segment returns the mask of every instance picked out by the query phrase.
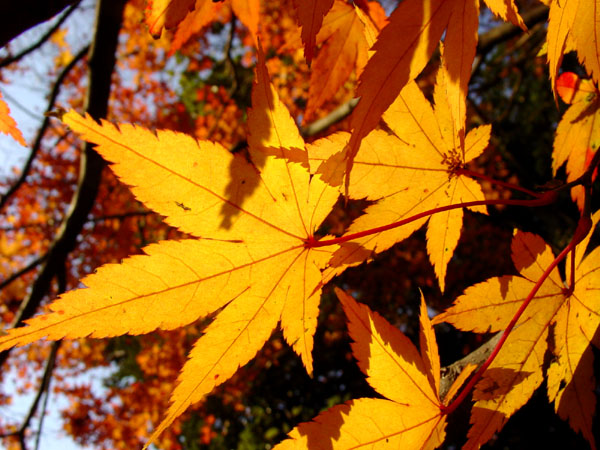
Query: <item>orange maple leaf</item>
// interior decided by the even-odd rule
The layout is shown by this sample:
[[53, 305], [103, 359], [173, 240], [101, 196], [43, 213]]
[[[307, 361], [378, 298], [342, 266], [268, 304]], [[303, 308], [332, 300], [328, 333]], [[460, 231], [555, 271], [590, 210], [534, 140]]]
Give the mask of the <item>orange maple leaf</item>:
[[440, 365], [437, 345], [425, 303], [421, 296], [420, 323], [421, 353], [417, 350], [407, 337], [378, 314], [373, 312], [365, 305], [360, 304], [342, 290], [336, 289], [337, 295], [342, 304], [348, 320], [348, 332], [353, 341], [352, 350], [360, 368], [367, 377], [368, 383], [386, 399], [361, 398], [334, 407], [322, 413], [310, 422], [301, 424], [289, 433], [289, 438], [274, 448], [278, 450], [297, 448], [328, 448], [336, 450], [364, 447], [375, 448], [383, 447], [408, 449], [433, 449], [441, 445], [445, 436], [446, 417], [442, 412], [442, 402], [439, 397]]
[[586, 99], [589, 101], [592, 97], [597, 95], [597, 90], [593, 83], [590, 80], [582, 79], [576, 74], [572, 72], [563, 72], [558, 78], [556, 82], [556, 91], [565, 104], [572, 104]]
[[176, 27], [195, 7], [196, 0], [148, 0], [145, 13], [145, 20], [150, 32], [154, 38], [159, 38], [164, 28], [169, 29]]
[[[547, 372], [549, 398], [555, 402], [555, 409], [563, 419], [568, 419], [572, 429], [581, 432], [594, 448], [595, 445], [592, 429], [592, 418], [595, 408], [593, 364], [590, 342], [594, 341], [600, 322], [600, 314], [597, 307], [597, 293], [600, 288], [600, 248], [596, 248], [583, 259], [584, 252], [592, 233], [580, 244], [575, 261], [575, 287], [572, 294], [566, 289], [557, 269], [553, 270], [519, 320], [495, 359], [484, 374], [473, 395], [475, 402], [471, 416], [472, 427], [468, 435], [467, 449], [478, 448], [502, 428], [510, 416], [526, 403], [544, 379], [543, 363], [548, 352], [554, 354]], [[522, 276], [507, 276], [492, 278], [467, 289], [446, 312], [434, 318], [433, 323], [448, 322], [462, 330], [484, 333], [501, 331], [505, 328], [543, 273], [554, 259], [551, 249], [536, 235], [519, 231], [514, 236], [512, 247], [513, 263]], [[592, 217], [595, 226], [600, 219], [600, 212]], [[570, 274], [570, 263], [565, 271]]]
[[179, 241], [164, 241], [144, 248], [146, 255], [130, 257], [118, 265], [106, 265], [82, 281], [88, 288], [69, 292], [50, 305], [51, 313], [31, 319], [26, 327], [11, 330], [0, 341], [0, 349], [26, 344], [44, 337], [53, 340], [65, 338], [100, 337], [147, 333], [156, 329], [175, 329], [214, 313], [215, 318], [195, 345], [182, 371], [166, 417], [151, 437], [150, 443], [191, 404], [200, 400], [216, 386], [227, 380], [263, 346], [279, 322], [286, 340], [300, 356], [309, 374], [312, 370], [313, 335], [316, 329], [322, 270], [331, 256], [331, 249], [308, 248], [305, 244], [330, 211], [339, 196], [339, 191], [309, 174], [305, 167], [282, 158], [284, 150], [305, 151], [297, 126], [270, 83], [263, 56], [259, 51], [259, 61], [249, 117], [250, 135], [248, 139], [252, 163], [217, 144], [168, 131], [152, 132], [143, 128], [124, 124], [118, 127], [70, 112], [63, 117], [64, 122], [88, 141], [97, 145], [96, 150], [112, 164], [112, 170], [146, 206], [164, 216], [167, 223], [196, 238]]
[[[600, 97], [598, 91], [590, 80], [573, 80], [573, 76], [567, 73], [561, 75], [564, 84], [568, 80], [572, 80], [570, 84], [574, 86], [572, 95], [569, 91], [569, 99], [573, 102], [561, 119], [557, 127], [552, 156], [552, 167], [554, 176], [560, 167], [566, 162], [567, 178], [568, 182], [574, 181], [586, 171], [600, 144]], [[584, 190], [582, 186], [576, 186], [571, 189], [571, 196], [582, 211], [584, 204]], [[568, 95], [566, 89], [562, 86], [560, 91]]]
[[211, 0], [196, 0], [196, 7], [178, 26], [174, 36], [170, 52], [171, 55], [190, 39], [194, 35], [198, 33], [205, 27], [215, 20], [222, 6], [229, 6], [244, 25], [248, 28], [255, 43], [257, 42], [259, 24], [260, 0], [232, 0], [222, 3], [216, 3]]
[[[459, 135], [451, 115], [456, 109], [449, 104], [450, 98], [445, 96], [448, 77], [444, 64], [439, 71], [434, 96], [434, 109], [414, 81], [409, 83], [382, 117], [394, 135], [377, 130], [371, 133], [364, 139], [356, 158], [348, 193], [351, 198], [365, 198], [379, 201], [367, 209], [349, 228], [347, 235], [386, 225], [438, 207], [465, 202], [485, 200], [479, 183], [457, 171], [464, 165], [481, 154], [488, 144], [491, 126], [482, 126], [470, 131], [464, 140], [464, 151], [461, 151]], [[457, 245], [462, 227], [463, 208], [452, 210], [421, 218], [403, 226], [354, 240], [342, 246], [335, 254], [331, 270], [339, 270], [348, 264], [358, 264], [371, 256], [373, 251], [382, 251], [408, 237], [428, 220], [427, 241], [428, 252], [443, 292], [447, 265]], [[347, 142], [347, 133], [329, 137], [330, 146], [323, 140], [318, 147], [309, 147], [309, 157], [312, 161], [312, 170], [320, 172], [328, 182], [340, 184], [343, 171], [343, 154], [331, 154]], [[471, 207], [474, 211], [486, 213], [485, 206]]]
[[[323, 21], [323, 24], [316, 38], [318, 44], [323, 44], [312, 66], [307, 105], [304, 121], [307, 121], [314, 117], [316, 111], [327, 101], [333, 97], [355, 69], [357, 74], [360, 75], [369, 58], [369, 49], [375, 40], [378, 32], [377, 24], [372, 21], [370, 17], [357, 7], [343, 1], [337, 0]], [[378, 3], [370, 2], [369, 7], [374, 10], [373, 16], [378, 17], [385, 16], [385, 12]]]
[[294, 2], [297, 14], [297, 18], [298, 22], [301, 27], [301, 37], [304, 44], [304, 52], [306, 60], [310, 64], [313, 57], [316, 44], [316, 39], [323, 22], [325, 16], [334, 4], [334, 0], [295, 0]]
[[28, 146], [21, 132], [17, 127], [15, 120], [11, 116], [9, 107], [3, 99], [0, 92], [0, 132], [4, 133], [12, 137], [23, 146]]
[[[190, 39], [194, 35], [198, 33], [206, 26], [213, 22], [216, 18], [223, 5], [221, 1], [217, 3], [211, 0], [151, 0], [148, 4], [146, 10], [146, 22], [152, 35], [157, 39], [161, 36], [163, 29], [176, 29], [169, 53], [172, 54]], [[227, 4], [236, 14], [239, 19], [249, 30], [256, 43], [258, 32], [260, 4], [259, 0], [228, 0]]]

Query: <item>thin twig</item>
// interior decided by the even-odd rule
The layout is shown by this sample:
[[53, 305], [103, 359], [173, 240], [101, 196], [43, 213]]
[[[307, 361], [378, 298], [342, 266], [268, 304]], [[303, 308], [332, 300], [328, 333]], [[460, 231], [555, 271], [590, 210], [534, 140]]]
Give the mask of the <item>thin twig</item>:
[[324, 131], [334, 124], [339, 122], [348, 116], [349, 116], [357, 104], [359, 100], [358, 98], [353, 98], [340, 106], [326, 116], [313, 122], [305, 127], [301, 127], [301, 133], [303, 137], [312, 137]]
[[62, 342], [60, 340], [52, 343], [50, 355], [48, 356], [43, 376], [37, 393], [30, 407], [27, 415], [23, 421], [18, 431], [19, 434], [25, 435], [25, 432], [29, 426], [31, 421], [36, 413], [43, 394], [47, 389], [49, 385], [55, 365], [56, 356]]
[[0, 17], [4, 18], [2, 27], [0, 27], [0, 47], [4, 46], [15, 37], [34, 26], [35, 26], [50, 19], [64, 9], [75, 2], [75, 0], [25, 0], [11, 1], [5, 0], [0, 2]]
[[[50, 116], [45, 116], [34, 142], [29, 156], [23, 168], [19, 177], [5, 194], [0, 197], [0, 210], [4, 209], [8, 201], [25, 181], [31, 169], [34, 160], [41, 147], [42, 140], [50, 124]], [[46, 114], [54, 109], [56, 100], [60, 91], [61, 86], [69, 73], [75, 66], [87, 53], [89, 47], [86, 47], [78, 52], [70, 63], [64, 68], [54, 84], [50, 96], [46, 110]]]
[[[232, 78], [231, 85], [227, 91], [228, 97], [232, 99], [239, 87], [239, 76], [236, 70], [231, 53], [233, 42], [235, 35], [236, 18], [235, 14], [232, 14], [230, 22], [230, 28], [228, 38], [224, 47], [224, 63]], [[225, 105], [223, 101], [220, 105], [218, 110], [215, 115], [215, 119], [214, 123], [208, 132], [206, 139], [210, 141], [219, 124], [225, 109]]]
[[[155, 214], [154, 211], [135, 211], [117, 214], [105, 215], [97, 217], [92, 217], [88, 219], [86, 223], [96, 223], [108, 220], [114, 220], [112, 219], [123, 220], [132, 217], [140, 217]], [[0, 232], [11, 232], [33, 228], [37, 228], [42, 229], [50, 227], [47, 222], [40, 222], [38, 223], [33, 223], [25, 224], [18, 226], [12, 226], [0, 227]]]
[[[6, 435], [2, 435], [2, 437], [13, 436], [17, 436], [22, 450], [26, 450], [25, 436], [31, 422], [37, 411], [38, 407], [43, 395], [45, 394], [42, 410], [40, 416], [35, 446], [36, 450], [39, 448], [40, 437], [49, 394], [49, 388], [53, 372], [58, 351], [63, 340], [59, 340], [52, 343], [50, 354], [47, 358], [45, 367], [36, 396], [31, 404], [27, 414], [23, 420], [18, 430]], [[60, 269], [61, 270], [57, 270], [58, 294], [64, 293], [67, 287], [66, 276], [66, 268], [64, 263]]]
[[[477, 52], [479, 54], [485, 54], [493, 47], [517, 35], [523, 31], [520, 28], [510, 23], [504, 23], [480, 35], [479, 40], [478, 39]], [[538, 23], [543, 22], [548, 18], [549, 8], [543, 4], [522, 14], [523, 20], [527, 27], [531, 27]]]
[[496, 199], [482, 200], [452, 204], [427, 210], [404, 219], [385, 225], [368, 229], [358, 232], [347, 234], [340, 237], [318, 240], [313, 235], [305, 239], [305, 248], [315, 248], [341, 244], [394, 229], [405, 225], [419, 219], [431, 216], [435, 214], [462, 208], [469, 208], [478, 206], [499, 205], [506, 205], [530, 207], [536, 207], [545, 206], [554, 203], [557, 199], [557, 195], [556, 190], [552, 191], [546, 191], [536, 198], [531, 200]]
[[132, 217], [147, 216], [147, 215], [156, 214], [152, 211], [135, 211], [119, 214], [106, 215], [88, 219], [88, 223], [95, 223], [110, 220], [116, 219], [121, 220]]
[[32, 45], [12, 56], [0, 60], [0, 69], [9, 65], [19, 60], [28, 54], [32, 52], [40, 47], [53, 35], [80, 4], [81, 0], [79, 0], [69, 7], [56, 23], [56, 24], [49, 29], [39, 40]]
[[3, 289], [14, 281], [22, 276], [26, 273], [32, 270], [45, 261], [47, 257], [47, 253], [42, 256], [38, 258], [33, 261], [1, 282], [0, 283], [0, 290]]

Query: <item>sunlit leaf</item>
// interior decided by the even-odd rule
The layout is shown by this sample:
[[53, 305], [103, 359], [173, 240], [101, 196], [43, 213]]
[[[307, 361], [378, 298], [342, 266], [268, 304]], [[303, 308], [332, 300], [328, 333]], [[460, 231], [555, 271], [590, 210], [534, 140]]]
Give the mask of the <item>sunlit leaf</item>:
[[[476, 401], [471, 416], [472, 426], [466, 448], [478, 448], [502, 428], [510, 416], [525, 404], [545, 379], [543, 364], [550, 351], [554, 356], [549, 360], [548, 379], [548, 394], [560, 416], [568, 420], [574, 430], [581, 432], [591, 445], [595, 445], [591, 427], [595, 407], [594, 382], [591, 367], [592, 357], [590, 343], [595, 342], [600, 319], [595, 294], [600, 287], [600, 254], [597, 249], [585, 257], [576, 260], [575, 277], [575, 288], [572, 294], [566, 291], [557, 269], [553, 270], [518, 321], [498, 355], [484, 374], [473, 395]], [[492, 332], [504, 329], [554, 258], [550, 249], [541, 238], [530, 233], [516, 232], [513, 241], [513, 262], [523, 277], [505, 276], [491, 279], [467, 289], [449, 310], [433, 319], [435, 324], [446, 320], [464, 331]], [[600, 219], [600, 213], [596, 213], [593, 219], [595, 225]], [[577, 251], [584, 252], [585, 245]], [[565, 273], [570, 273], [569, 263]]]
[[[439, 363], [435, 338], [426, 314], [426, 309], [423, 298], [421, 304], [421, 324], [427, 349], [421, 349], [431, 361], [426, 362], [407, 337], [366, 306], [358, 303], [349, 295], [338, 289], [337, 293], [348, 318], [348, 330], [353, 341], [352, 350], [360, 368], [367, 375], [369, 384], [387, 399], [358, 399], [332, 408], [322, 413], [311, 422], [301, 424], [289, 434], [290, 438], [277, 446], [278, 450], [291, 448], [320, 448], [347, 449], [364, 447], [373, 448], [433, 449], [441, 445], [444, 439], [446, 421], [440, 410], [440, 402], [437, 391], [429, 380], [439, 379]], [[438, 368], [437, 376], [427, 371]]]

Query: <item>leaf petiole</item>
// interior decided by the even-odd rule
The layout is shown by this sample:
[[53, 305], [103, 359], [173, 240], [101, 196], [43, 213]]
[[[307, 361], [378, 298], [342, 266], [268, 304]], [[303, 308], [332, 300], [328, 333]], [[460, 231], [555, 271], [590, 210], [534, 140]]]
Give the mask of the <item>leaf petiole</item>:
[[459, 208], [465, 208], [486, 205], [509, 205], [533, 207], [548, 205], [555, 202], [557, 198], [556, 191], [551, 190], [541, 194], [536, 194], [538, 198], [530, 200], [495, 199], [474, 201], [448, 205], [421, 212], [415, 215], [399, 221], [355, 233], [348, 234], [337, 238], [318, 240], [311, 236], [305, 240], [305, 248], [314, 248], [340, 244], [364, 237], [393, 229], [427, 216]]
[[457, 397], [447, 406], [440, 407], [443, 414], [451, 414], [465, 399], [477, 383], [481, 378], [483, 374], [495, 359], [517, 322], [540, 288], [557, 265], [571, 252], [574, 254], [575, 247], [585, 238], [591, 229], [592, 222], [587, 216], [582, 215], [579, 221], [573, 237], [570, 242], [552, 262], [540, 277], [507, 326], [493, 350], [487, 359], [465, 386]]
[[454, 174], [459, 175], [463, 175], [484, 180], [496, 185], [504, 187], [513, 190], [522, 192], [535, 198], [539, 198], [544, 194], [542, 193], [533, 191], [511, 183], [501, 181], [488, 176], [483, 174], [478, 173], [468, 169], [460, 168], [455, 171]]

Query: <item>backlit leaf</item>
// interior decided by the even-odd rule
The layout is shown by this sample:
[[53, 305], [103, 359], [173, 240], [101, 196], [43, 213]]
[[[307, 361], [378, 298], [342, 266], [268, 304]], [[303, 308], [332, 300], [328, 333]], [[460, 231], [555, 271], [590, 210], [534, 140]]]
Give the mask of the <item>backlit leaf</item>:
[[558, 74], [564, 54], [572, 49], [576, 51], [579, 59], [597, 85], [600, 80], [600, 29], [597, 25], [600, 21], [600, 0], [554, 0], [550, 5], [547, 43], [550, 78], [554, 90]]
[[371, 45], [368, 41], [376, 36], [377, 30], [368, 15], [364, 14], [359, 8], [337, 0], [325, 18], [317, 39], [318, 44], [323, 43], [318, 55], [313, 61], [305, 121], [312, 119], [318, 109], [335, 95], [354, 69], [360, 73], [368, 61], [368, 51]]
[[[387, 225], [438, 207], [464, 202], [485, 200], [478, 183], [471, 178], [455, 172], [482, 153], [489, 141], [490, 126], [482, 126], [470, 131], [464, 141], [465, 147], [462, 151], [459, 135], [452, 117], [452, 110], [445, 95], [447, 77], [442, 65], [434, 95], [435, 109], [427, 100], [415, 82], [410, 82], [384, 115], [384, 120], [394, 134], [390, 135], [382, 131], [374, 131], [365, 138], [356, 157], [349, 192], [350, 198], [365, 198], [379, 201], [366, 209], [366, 213], [355, 220], [348, 230], [350, 234]], [[461, 207], [430, 216], [427, 234], [427, 249], [443, 291], [447, 265], [457, 245], [462, 227], [463, 213]], [[405, 239], [426, 222], [429, 217], [424, 217], [399, 227], [358, 239], [343, 245], [335, 255], [332, 267], [357, 264], [370, 257], [373, 251], [380, 252]], [[329, 181], [341, 179], [340, 163], [329, 166], [325, 164], [317, 170]], [[485, 212], [485, 207], [474, 207], [474, 211]], [[317, 149], [313, 149], [311, 158], [317, 157]]]
[[305, 48], [304, 52], [306, 60], [310, 64], [313, 58], [316, 42], [316, 38], [323, 23], [324, 17], [334, 4], [334, 0], [295, 0], [294, 3], [296, 8], [298, 21], [302, 29], [301, 36]]
[[[600, 321], [600, 314], [597, 309], [597, 291], [600, 287], [600, 249], [596, 249], [583, 259], [578, 258], [575, 273], [575, 289], [570, 296], [566, 290], [557, 270], [553, 270], [519, 320], [496, 358], [484, 374], [474, 393], [475, 404], [471, 416], [472, 426], [466, 448], [478, 448], [502, 428], [510, 416], [528, 401], [536, 388], [544, 381], [543, 362], [547, 360], [549, 351], [554, 354], [548, 370], [548, 394], [560, 416], [568, 420], [574, 430], [580, 431], [594, 448], [595, 444], [591, 430], [592, 418], [595, 407], [594, 382], [591, 369], [592, 359], [590, 344], [595, 339]], [[463, 330], [481, 332], [492, 332], [504, 329], [540, 277], [541, 273], [551, 264], [554, 258], [550, 249], [539, 236], [517, 231], [513, 240], [513, 261], [523, 277], [506, 277], [493, 278], [467, 289], [449, 310], [434, 319], [434, 323], [446, 321]], [[594, 226], [600, 219], [600, 212], [593, 216]], [[569, 263], [565, 273], [570, 273]], [[578, 247], [577, 252], [585, 251]]]
[[301, 424], [289, 434], [290, 438], [277, 446], [277, 450], [297, 448], [319, 448], [346, 449], [366, 447], [371, 448], [432, 449], [441, 445], [444, 439], [446, 420], [441, 413], [439, 395], [430, 382], [435, 376], [426, 371], [440, 365], [432, 362], [438, 358], [436, 344], [423, 300], [421, 306], [421, 324], [428, 349], [421, 349], [433, 361], [425, 362], [410, 340], [380, 316], [357, 302], [339, 288], [336, 292], [348, 317], [348, 331], [353, 340], [352, 349], [361, 370], [367, 375], [369, 384], [387, 399], [358, 399], [332, 408], [320, 414], [312, 422]]
[[448, 74], [448, 79], [446, 83], [446, 94], [454, 124], [453, 128], [457, 131], [459, 138], [464, 144], [466, 113], [466, 99], [470, 77], [478, 39], [479, 9], [479, 0], [467, 0], [457, 3], [456, 7], [452, 12], [444, 40], [445, 56], [443, 60]]
[[503, 19], [503, 20], [511, 22], [514, 25], [518, 26], [524, 30], [526, 29], [523, 20], [519, 14], [514, 0], [484, 0], [489, 9], [495, 14]]
[[164, 28], [170, 29], [178, 25], [195, 6], [197, 0], [149, 0], [146, 9], [146, 23], [153, 37], [159, 38]]
[[[556, 174], [559, 169], [566, 161], [567, 181], [574, 181], [586, 171], [592, 158], [600, 146], [600, 99], [595, 88], [589, 92], [590, 84], [588, 80], [582, 80], [583, 86], [581, 92], [574, 94], [573, 103], [565, 113], [557, 127], [552, 156], [552, 163], [553, 173]], [[576, 186], [571, 191], [572, 198], [576, 202], [581, 210], [584, 202], [582, 186]]]
[[455, 0], [407, 0], [400, 3], [391, 15], [388, 24], [381, 32], [373, 49], [375, 53], [367, 65], [361, 76], [357, 95], [361, 98], [352, 115], [351, 122], [353, 133], [348, 145], [349, 149], [347, 156], [347, 172], [349, 173], [361, 141], [378, 123], [383, 113], [395, 99], [405, 85], [419, 74], [431, 56], [448, 22]]
[[[352, 114], [351, 125], [353, 130], [346, 155], [346, 176], [349, 181], [355, 157], [359, 149], [361, 140], [377, 126], [382, 114], [396, 98], [406, 84], [420, 73], [432, 55], [444, 31], [446, 31], [445, 46], [448, 54], [445, 64], [450, 77], [446, 88], [452, 110], [453, 119], [459, 131], [457, 135], [463, 143], [465, 109], [464, 104], [477, 41], [479, 1], [473, 0], [406, 0], [401, 2], [391, 15], [389, 23], [381, 32], [374, 47], [375, 53], [370, 60], [361, 76], [358, 90], [359, 102]], [[492, 0], [487, 3], [496, 14], [525, 28], [512, 0]]]
[[185, 17], [178, 26], [174, 36], [170, 51], [172, 54], [190, 39], [195, 34], [199, 32], [205, 27], [211, 23], [215, 18], [219, 9], [222, 7], [222, 3], [216, 3], [209, 0], [196, 0], [196, 5], [192, 13]]
[[43, 337], [54, 339], [146, 333], [157, 328], [174, 329], [211, 314], [216, 316], [196, 344], [182, 372], [166, 417], [151, 438], [151, 442], [191, 404], [200, 400], [216, 386], [230, 378], [240, 366], [248, 362], [264, 344], [280, 321], [286, 340], [301, 357], [309, 373], [312, 369], [313, 335], [316, 329], [322, 270], [331, 256], [331, 248], [308, 248], [304, 243], [316, 230], [338, 198], [339, 192], [316, 177], [311, 178], [305, 166], [263, 152], [266, 147], [297, 146], [304, 152], [304, 145], [292, 120], [269, 84], [264, 61], [261, 52], [249, 123], [260, 123], [248, 139], [253, 162], [229, 152], [220, 145], [168, 131], [151, 132], [143, 128], [124, 124], [118, 127], [70, 112], [63, 117], [64, 122], [96, 147], [122, 181], [130, 185], [135, 196], [148, 207], [163, 215], [168, 223], [198, 238], [177, 242], [165, 241], [145, 248], [147, 255], [129, 258], [120, 265], [108, 265], [84, 280], [87, 288], [65, 294], [50, 306], [52, 313], [31, 319], [28, 326], [12, 330], [0, 340], [0, 349], [28, 343]]
[[600, 80], [600, 0], [580, 0], [578, 6], [576, 15], [574, 25], [571, 31], [579, 59], [585, 67], [592, 78], [597, 84]]

